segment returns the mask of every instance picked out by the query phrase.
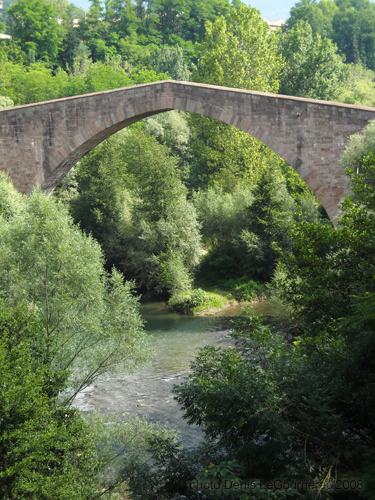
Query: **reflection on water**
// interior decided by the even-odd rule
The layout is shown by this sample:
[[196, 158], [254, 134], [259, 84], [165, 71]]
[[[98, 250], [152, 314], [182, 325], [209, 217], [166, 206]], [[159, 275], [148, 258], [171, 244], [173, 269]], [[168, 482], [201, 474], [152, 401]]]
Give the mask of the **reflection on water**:
[[[169, 311], [163, 303], [152, 302], [141, 305], [141, 312], [146, 322], [145, 328], [150, 336], [150, 342], [156, 354], [153, 360], [145, 370], [154, 374], [171, 375], [188, 371], [190, 363], [194, 357], [197, 349], [209, 344], [220, 344], [228, 340], [231, 318], [227, 315], [220, 317], [216, 316], [204, 317], [185, 316]], [[231, 317], [238, 313], [238, 307], [231, 312]]]
[[[76, 406], [83, 412], [96, 410], [105, 413], [119, 413], [132, 416], [143, 416], [153, 422], [160, 421], [171, 427], [180, 429], [183, 442], [187, 447], [199, 441], [201, 434], [200, 428], [186, 426], [182, 418], [182, 414], [173, 398], [171, 391], [174, 384], [181, 382], [189, 371], [190, 363], [194, 357], [197, 349], [206, 345], [223, 346], [231, 345], [233, 341], [230, 336], [230, 322], [241, 310], [241, 306], [231, 306], [210, 317], [183, 316], [168, 310], [163, 302], [148, 302], [141, 305], [141, 313], [146, 322], [145, 328], [148, 333], [154, 353], [154, 358], [134, 375], [117, 378], [102, 379], [93, 387], [89, 387], [76, 398]], [[256, 313], [268, 315], [270, 312], [266, 300], [253, 305]]]

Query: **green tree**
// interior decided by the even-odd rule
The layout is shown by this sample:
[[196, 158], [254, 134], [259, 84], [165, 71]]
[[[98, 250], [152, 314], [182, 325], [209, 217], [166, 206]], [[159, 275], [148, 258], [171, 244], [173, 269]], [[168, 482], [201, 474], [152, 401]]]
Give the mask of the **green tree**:
[[347, 69], [337, 51], [335, 45], [328, 39], [322, 39], [319, 34], [314, 35], [311, 26], [305, 21], [298, 21], [291, 29], [280, 38], [280, 52], [285, 60], [285, 65], [281, 73], [279, 93], [288, 95], [327, 100], [335, 100], [345, 87], [348, 74]]
[[205, 23], [208, 21], [212, 23], [219, 17], [227, 17], [234, 3], [226, 0], [212, 0], [208, 2], [203, 0], [196, 0], [190, 4], [190, 10], [189, 17], [183, 24], [182, 31], [184, 39], [190, 40], [193, 42], [200, 42], [204, 39], [205, 33]]
[[177, 159], [169, 154], [168, 147], [158, 144], [155, 138], [139, 133], [127, 137], [123, 145], [123, 154], [126, 161], [129, 178], [128, 186], [132, 191], [134, 203], [132, 224], [133, 228], [132, 238], [128, 243], [126, 271], [136, 278], [137, 282], [150, 289], [154, 288], [159, 293], [167, 289], [171, 295], [190, 288], [190, 273], [199, 262], [200, 248], [200, 239], [199, 226], [194, 208], [186, 199], [187, 191], [182, 182]]
[[187, 115], [180, 111], [175, 110], [169, 112], [161, 113], [157, 115], [150, 117], [145, 120], [145, 126], [144, 130], [149, 134], [154, 136], [159, 142], [167, 146], [175, 156], [179, 155], [182, 161], [184, 157], [189, 156], [188, 143], [190, 132], [187, 120]]
[[360, 105], [374, 107], [375, 105], [375, 73], [371, 70], [366, 69], [362, 64], [358, 63], [359, 64], [353, 64], [348, 67], [349, 73], [348, 81], [338, 97], [338, 101], [350, 104]]
[[[147, 424], [139, 419], [126, 419], [111, 415], [103, 418], [96, 414], [83, 416], [78, 410], [61, 405], [56, 395], [66, 389], [68, 382], [68, 371], [57, 371], [50, 366], [44, 343], [48, 339], [43, 334], [44, 326], [37, 314], [31, 312], [29, 307], [22, 305], [12, 308], [1, 302], [0, 307], [0, 464], [0, 494], [2, 498], [26, 498], [36, 500], [52, 500], [58, 498], [64, 500], [89, 500], [95, 498], [115, 499], [120, 493], [129, 494], [128, 481], [133, 475], [134, 463], [144, 468], [151, 449], [155, 457], [160, 457], [168, 449], [178, 450], [175, 432], [167, 431], [160, 425]], [[37, 337], [40, 343], [35, 343]]]
[[0, 174], [0, 214], [4, 219], [8, 219], [20, 213], [24, 206], [25, 201], [23, 196], [15, 189], [10, 178], [2, 171]]
[[[106, 10], [105, 15], [106, 19], [110, 19], [113, 24], [112, 30], [115, 31], [116, 35], [122, 37], [131, 36], [138, 31], [140, 25], [140, 21], [137, 17], [135, 4], [127, 0], [107, 0], [105, 3]], [[114, 38], [112, 42], [116, 43]]]
[[[232, 193], [224, 193], [218, 186], [205, 190], [201, 189], [192, 196], [198, 212], [198, 217], [202, 225], [202, 237], [209, 251], [202, 265], [201, 274], [209, 276], [212, 280], [247, 277], [263, 281], [269, 281], [273, 275], [278, 257], [278, 253], [275, 246], [279, 246], [286, 250], [289, 246], [288, 234], [295, 217], [296, 206], [293, 199], [288, 192], [280, 171], [264, 170], [257, 186], [247, 187], [238, 185]], [[313, 210], [309, 209], [311, 214]]]
[[3, 72], [0, 78], [0, 90], [3, 95], [13, 100], [15, 104], [19, 105], [70, 96], [122, 87], [164, 79], [168, 76], [164, 74], [159, 75], [152, 71], [144, 69], [127, 72], [122, 66], [122, 61], [117, 58], [108, 60], [104, 63], [100, 62], [92, 63], [87, 51], [83, 49], [84, 45], [78, 45], [72, 68], [67, 72], [59, 69], [54, 72], [43, 62], [31, 63], [27, 65], [5, 59], [0, 64], [3, 68]]
[[202, 116], [190, 115], [188, 121], [190, 130], [189, 143], [190, 158], [189, 185], [192, 189], [204, 188], [218, 184], [227, 192], [232, 192], [238, 183], [256, 184], [263, 169], [267, 168], [268, 161], [277, 157], [273, 152], [258, 140], [239, 130], [227, 124]]
[[300, 21], [305, 21], [310, 24], [314, 35], [320, 35], [323, 39], [327, 37], [337, 44], [339, 53], [345, 57], [346, 62], [353, 63], [362, 63], [368, 68], [374, 70], [374, 32], [375, 10], [374, 5], [368, 0], [322, 0], [318, 3], [313, 0], [301, 0], [292, 8], [290, 17], [287, 21], [285, 27], [288, 29], [293, 28]]
[[[374, 419], [374, 396], [371, 390], [374, 378], [373, 360], [366, 356], [366, 366], [362, 368], [357, 352], [350, 348], [353, 342], [359, 347], [361, 335], [358, 328], [355, 336], [343, 334], [336, 340], [322, 332], [318, 339], [300, 338], [290, 345], [282, 335], [276, 333], [258, 317], [245, 314], [234, 326], [235, 348], [229, 349], [203, 348], [191, 366], [192, 372], [187, 382], [174, 388], [179, 403], [188, 422], [203, 427], [208, 443], [225, 451], [225, 459], [239, 461], [239, 477], [259, 477], [263, 482], [276, 477], [282, 477], [290, 481], [303, 479], [316, 482], [322, 487], [320, 491], [299, 491], [303, 498], [319, 498], [323, 491], [327, 498], [334, 498], [334, 483], [328, 479], [334, 465], [337, 477], [356, 477], [362, 494], [364, 488], [363, 471], [366, 466], [365, 454], [371, 453], [375, 445], [372, 430]], [[365, 343], [373, 351], [373, 339], [367, 337]], [[299, 498], [294, 491], [292, 498]]]
[[356, 178], [355, 175], [361, 172], [365, 161], [370, 153], [375, 152], [375, 122], [371, 121], [361, 132], [350, 137], [349, 144], [344, 153], [340, 162], [347, 171], [349, 175], [354, 175], [353, 180], [359, 182], [362, 178]]
[[[334, 467], [337, 476], [358, 478], [359, 496], [372, 498], [374, 490], [372, 478], [375, 441], [373, 432], [375, 409], [375, 401], [373, 389], [375, 377], [374, 267], [375, 157], [371, 152], [374, 139], [374, 123], [358, 135], [353, 137], [342, 160], [353, 180], [353, 195], [344, 200], [338, 230], [329, 225], [301, 222], [295, 225], [291, 241], [292, 252], [283, 251], [277, 280], [283, 297], [294, 307], [294, 317], [299, 320], [299, 336], [290, 342], [270, 329], [260, 318], [246, 314], [235, 324], [233, 337], [237, 342], [233, 349], [217, 349], [210, 347], [203, 349], [192, 365], [192, 372], [187, 382], [174, 389], [188, 423], [202, 425], [209, 443], [215, 442], [225, 453], [226, 460], [237, 460], [239, 464], [238, 475], [242, 477], [284, 477], [290, 479], [305, 478], [318, 482], [321, 488], [315, 492], [299, 492], [306, 498], [318, 498], [323, 494], [334, 499], [336, 494], [330, 475]], [[364, 477], [370, 479], [365, 492]]]
[[159, 0], [152, 2], [150, 2], [152, 11], [157, 15], [158, 22], [157, 23], [157, 27], [160, 34], [160, 39], [161, 45], [167, 45], [172, 44], [175, 39], [179, 34], [183, 20], [189, 17], [189, 3], [185, 0]]
[[172, 47], [177, 45], [183, 48], [185, 52], [185, 56], [194, 57], [194, 50], [193, 45], [196, 41], [200, 42], [204, 36], [205, 28], [204, 26], [206, 21], [214, 22], [218, 17], [228, 15], [231, 9], [231, 5], [229, 0], [213, 0], [207, 1], [199, 0], [195, 0], [188, 2], [184, 0], [176, 1], [171, 1], [161, 0], [155, 1], [147, 0], [145, 1], [135, 0], [135, 10], [139, 23], [137, 31], [141, 44], [152, 43], [159, 46], [163, 45]]
[[226, 19], [220, 18], [213, 23], [207, 22], [205, 38], [199, 48], [201, 56], [197, 70], [193, 75], [193, 80], [199, 82], [238, 88], [277, 93], [279, 83], [279, 76], [283, 64], [282, 59], [277, 52], [277, 37], [275, 33], [269, 30], [268, 24], [262, 20], [259, 11], [253, 8], [242, 5], [237, 9], [232, 11]]
[[199, 219], [202, 225], [202, 233], [204, 241], [208, 248], [213, 248], [219, 244], [227, 243], [231, 243], [247, 224], [248, 218], [248, 212], [253, 202], [253, 187], [245, 187], [238, 184], [233, 193], [224, 193], [222, 188], [216, 185], [211, 188], [199, 190], [193, 194], [193, 198], [194, 204], [197, 210]]
[[70, 94], [68, 76], [66, 72], [62, 71], [57, 71], [55, 77], [45, 63], [41, 62], [32, 63], [28, 66], [7, 62], [5, 65], [5, 88], [7, 97], [13, 100], [15, 105], [19, 105], [43, 101], [61, 97]]
[[294, 227], [292, 233], [292, 254], [283, 254], [279, 271], [276, 280], [285, 300], [293, 305], [294, 315], [307, 331], [335, 330], [339, 318], [347, 316], [351, 309], [354, 298], [372, 290], [375, 269], [373, 260], [374, 242], [373, 220], [374, 216], [374, 191], [375, 175], [372, 156], [368, 157], [374, 146], [374, 123], [372, 122], [363, 132], [352, 137], [348, 147], [343, 156], [342, 162], [353, 181], [353, 195], [343, 202], [342, 213], [336, 230], [330, 225], [320, 225], [301, 223]]
[[0, 96], [0, 109], [3, 109], [8, 108], [14, 106], [14, 102], [9, 98], [8, 97]]
[[253, 193], [252, 203], [248, 210], [248, 224], [241, 232], [238, 238], [238, 244], [246, 249], [246, 255], [249, 261], [248, 267], [251, 275], [256, 278], [266, 281], [270, 280], [275, 269], [278, 256], [275, 246], [277, 245], [285, 251], [289, 248], [289, 240], [288, 235], [292, 224], [295, 207], [294, 201], [287, 191], [285, 182], [281, 177], [277, 178], [271, 171], [266, 170], [262, 175]]
[[124, 249], [123, 235], [126, 231], [127, 223], [130, 217], [130, 212], [133, 202], [130, 194], [127, 189], [127, 176], [126, 167], [121, 156], [121, 149], [119, 145], [119, 136], [114, 136], [105, 141], [86, 156], [68, 175], [64, 180], [62, 186], [56, 190], [57, 196], [70, 203], [70, 209], [74, 219], [84, 229], [87, 234], [92, 234], [100, 244], [105, 254], [106, 264], [109, 269], [114, 266], [121, 270], [121, 262]]
[[[213, 23], [207, 22], [205, 38], [199, 48], [201, 57], [196, 70], [193, 74], [194, 81], [231, 87], [263, 91], [277, 92], [279, 76], [283, 62], [281, 57], [277, 52], [277, 36], [262, 19], [259, 12], [255, 9], [241, 5], [238, 9], [232, 10], [226, 19], [220, 18]], [[254, 183], [257, 178], [257, 171], [261, 170], [266, 162], [266, 158], [272, 156], [272, 152], [254, 138], [226, 124], [203, 117], [192, 116], [189, 122], [191, 130], [190, 149], [192, 153], [190, 179], [193, 188], [206, 187], [208, 183], [218, 182], [226, 191], [232, 191], [239, 181]]]
[[117, 52], [116, 47], [107, 43], [108, 37], [110, 33], [111, 25], [110, 20], [104, 18], [104, 12], [100, 0], [90, 0], [91, 4], [88, 13], [80, 22], [78, 28], [77, 28], [80, 40], [87, 44], [93, 57], [94, 61], [104, 61], [106, 57], [112, 58]]
[[[79, 35], [76, 24], [78, 19], [84, 19], [84, 11], [76, 6], [72, 3], [70, 3], [62, 10], [62, 14], [59, 14], [59, 19], [61, 19], [63, 27], [65, 31], [64, 36], [58, 58], [59, 66], [65, 69], [67, 66], [71, 67], [73, 63], [73, 59], [75, 51], [80, 42]], [[58, 12], [61, 12], [59, 9]]]
[[138, 299], [132, 294], [132, 284], [124, 283], [122, 276], [114, 270], [110, 276], [106, 275], [103, 268], [103, 257], [99, 245], [80, 231], [74, 224], [63, 206], [36, 190], [28, 199], [20, 213], [8, 218], [1, 217], [0, 224], [1, 241], [0, 248], [1, 271], [0, 276], [0, 294], [9, 305], [23, 303], [34, 310], [43, 328], [41, 335], [33, 340], [37, 347], [43, 338], [41, 350], [44, 357], [55, 371], [69, 370], [69, 390], [60, 395], [64, 401], [71, 401], [79, 390], [91, 384], [101, 374], [115, 370], [130, 369], [145, 358], [146, 342], [138, 309]]
[[181, 182], [180, 176], [178, 171], [176, 158], [170, 155], [168, 148], [162, 145], [158, 144], [156, 139], [147, 135], [139, 131], [136, 133], [125, 135], [122, 147], [123, 160], [127, 163], [127, 170], [129, 182], [128, 184], [135, 194], [138, 204], [137, 211], [143, 214], [147, 221], [155, 221], [166, 215], [169, 207], [181, 197], [186, 195], [186, 189]]
[[106, 141], [81, 161], [76, 171], [77, 193], [71, 200], [71, 208], [74, 218], [88, 232], [92, 233], [103, 246], [109, 267], [115, 264], [128, 278], [135, 279], [138, 285], [158, 293], [163, 292], [175, 293], [182, 288], [189, 287], [191, 282], [190, 273], [198, 262], [200, 251], [200, 241], [199, 228], [194, 209], [186, 199], [187, 191], [182, 183], [177, 158], [171, 156], [167, 147], [158, 143], [155, 138], [143, 132], [139, 127], [133, 130], [124, 132]]
[[17, 2], [7, 10], [11, 34], [15, 40], [22, 44], [22, 48], [26, 53], [30, 50], [35, 51], [36, 57], [47, 62], [54, 63], [57, 58], [64, 34], [64, 30], [57, 20], [58, 14], [55, 6], [45, 0], [17, 0]]
[[80, 41], [79, 45], [74, 49], [71, 71], [73, 77], [79, 77], [86, 78], [88, 71], [92, 68], [93, 62], [91, 58], [91, 53], [88, 47], [83, 43], [85, 42]]
[[301, 21], [307, 22], [311, 27], [313, 34], [315, 35], [319, 34], [321, 38], [325, 38], [330, 37], [332, 29], [332, 21], [335, 14], [339, 9], [336, 3], [331, 0], [323, 0], [318, 3], [314, 0], [300, 0], [291, 9], [290, 16], [286, 22], [286, 26], [289, 30], [297, 25]]
[[[149, 268], [148, 277], [151, 282], [147, 286], [153, 285], [157, 292], [162, 292], [166, 289], [171, 296], [178, 295], [190, 290], [192, 282], [192, 272], [199, 262], [200, 252], [200, 238], [199, 226], [194, 208], [186, 199], [182, 198], [168, 206], [165, 215], [153, 224], [145, 222], [141, 225], [141, 230], [138, 234], [138, 238], [144, 241], [136, 246], [140, 252], [138, 256], [134, 254], [134, 263], [138, 265], [138, 272], [144, 268]], [[141, 255], [146, 251], [146, 256]]]
[[162, 144], [168, 147], [172, 155], [178, 158], [178, 167], [182, 180], [186, 183], [189, 176], [191, 157], [191, 152], [189, 146], [190, 131], [189, 124], [189, 118], [187, 114], [180, 111], [175, 110], [169, 112], [161, 113], [145, 120], [145, 124], [144, 131], [153, 136]]
[[333, 32], [332, 38], [337, 45], [340, 52], [344, 54], [348, 63], [357, 63], [361, 62], [369, 69], [375, 70], [375, 60], [374, 56], [375, 40], [374, 26], [375, 24], [375, 5], [367, 0], [359, 3], [349, 1], [339, 4], [340, 8], [335, 15], [332, 22]]
[[181, 47], [170, 47], [166, 46], [162, 47], [161, 51], [154, 56], [153, 66], [154, 70], [158, 73], [167, 73], [172, 80], [177, 80], [188, 81], [190, 78], [190, 74], [187, 66], [183, 59], [183, 52]]
[[35, 346], [35, 338], [41, 339], [43, 327], [37, 315], [32, 313], [24, 306], [19, 306], [14, 309], [8, 307], [1, 303], [0, 308], [0, 371], [1, 375], [0, 394], [0, 493], [3, 498], [28, 498], [38, 500], [55, 498], [81, 500], [92, 498], [96, 488], [96, 479], [91, 468], [98, 465], [94, 446], [87, 438], [87, 429], [78, 410], [60, 407], [55, 396], [66, 388], [67, 372], [52, 369], [40, 345]]

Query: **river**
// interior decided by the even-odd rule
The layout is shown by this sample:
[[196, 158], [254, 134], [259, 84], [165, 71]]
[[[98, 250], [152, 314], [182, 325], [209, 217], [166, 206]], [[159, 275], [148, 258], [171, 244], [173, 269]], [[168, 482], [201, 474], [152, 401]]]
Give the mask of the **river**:
[[[194, 426], [188, 426], [182, 418], [182, 413], [174, 399], [171, 390], [174, 384], [181, 382], [190, 371], [190, 362], [194, 358], [197, 349], [206, 345], [228, 346], [234, 343], [230, 335], [230, 320], [239, 314], [241, 307], [237, 305], [229, 307], [209, 317], [197, 316], [186, 316], [171, 312], [162, 302], [146, 302], [141, 305], [141, 311], [154, 353], [153, 359], [132, 375], [101, 379], [93, 386], [87, 388], [79, 394], [74, 403], [83, 412], [99, 411], [101, 413], [114, 413], [126, 416], [141, 416], [152, 422], [163, 422], [167, 427], [179, 429], [184, 446], [191, 446], [198, 443], [202, 436], [201, 430]], [[252, 305], [256, 313], [267, 315], [271, 314], [269, 302], [263, 301]]]

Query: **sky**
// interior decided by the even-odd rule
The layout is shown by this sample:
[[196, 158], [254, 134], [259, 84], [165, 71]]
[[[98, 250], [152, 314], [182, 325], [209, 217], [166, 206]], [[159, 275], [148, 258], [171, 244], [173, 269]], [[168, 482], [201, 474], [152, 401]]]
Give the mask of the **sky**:
[[[289, 16], [290, 9], [293, 7], [298, 0], [253, 0], [250, 2], [251, 6], [255, 7], [261, 11], [261, 15], [269, 21], [281, 19], [286, 20]], [[84, 10], [88, 10], [90, 4], [89, 0], [70, 0], [70, 2], [84, 9]], [[245, 0], [245, 3], [249, 3], [247, 0]]]

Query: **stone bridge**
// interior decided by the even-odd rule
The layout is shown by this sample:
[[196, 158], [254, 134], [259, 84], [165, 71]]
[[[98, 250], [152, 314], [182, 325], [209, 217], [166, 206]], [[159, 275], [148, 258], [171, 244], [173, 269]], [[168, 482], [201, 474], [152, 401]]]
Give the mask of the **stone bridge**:
[[166, 80], [158, 82], [11, 108], [0, 111], [0, 169], [9, 174], [18, 190], [28, 194], [37, 183], [49, 194], [74, 164], [103, 140], [125, 127], [148, 116], [174, 109], [196, 113], [220, 120], [238, 128], [257, 138], [273, 150], [296, 170], [313, 191], [332, 219], [337, 214], [340, 200], [349, 192], [348, 179], [339, 163], [339, 159], [347, 143], [348, 136], [361, 130], [370, 120], [375, 118], [375, 109], [321, 101], [193, 83]]

